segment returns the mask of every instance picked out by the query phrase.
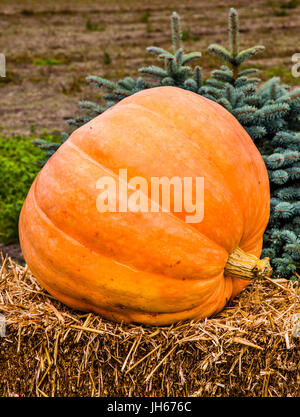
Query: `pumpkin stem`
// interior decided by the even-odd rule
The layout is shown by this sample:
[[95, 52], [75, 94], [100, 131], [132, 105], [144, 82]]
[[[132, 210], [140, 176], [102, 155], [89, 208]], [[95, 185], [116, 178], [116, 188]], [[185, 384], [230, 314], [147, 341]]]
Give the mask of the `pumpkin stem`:
[[270, 277], [272, 274], [272, 269], [269, 262], [269, 258], [259, 259], [254, 255], [244, 252], [241, 248], [237, 247], [229, 256], [226, 264], [224, 270], [224, 276], [233, 276], [242, 279], [248, 280], [252, 280], [258, 278]]

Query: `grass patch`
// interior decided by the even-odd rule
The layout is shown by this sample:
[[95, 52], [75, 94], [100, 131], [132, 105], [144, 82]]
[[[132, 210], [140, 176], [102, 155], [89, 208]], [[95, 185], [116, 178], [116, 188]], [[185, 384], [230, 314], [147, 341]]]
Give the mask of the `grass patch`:
[[0, 77], [0, 87], [2, 87], [6, 85], [7, 84], [13, 83], [16, 84], [20, 84], [21, 82], [21, 78], [19, 74], [15, 72], [11, 71], [6, 71], [6, 76], [4, 77]]
[[91, 19], [89, 17], [88, 19], [85, 26], [87, 27], [85, 28], [89, 31], [97, 31], [99, 27], [98, 24], [92, 23]]
[[34, 58], [33, 57], [30, 53], [26, 52], [24, 53], [22, 53], [13, 55], [13, 54], [9, 56], [9, 62], [13, 64], [20, 65], [32, 64]]
[[106, 25], [100, 25], [96, 23], [93, 23], [89, 17], [87, 21], [86, 22], [86, 26], [85, 24], [86, 30], [91, 31], [105, 31], [106, 29]]
[[273, 77], [279, 77], [281, 78], [283, 82], [288, 83], [294, 85], [299, 84], [299, 78], [295, 78], [292, 74], [290, 69], [287, 69], [283, 64], [279, 64], [281, 65], [271, 67], [264, 71], [264, 75], [266, 79], [269, 79]]
[[280, 8], [283, 9], [293, 9], [298, 7], [300, 3], [299, 0], [289, 0], [291, 1], [285, 2], [281, 1], [280, 4]]
[[151, 18], [151, 13], [150, 11], [146, 11], [141, 15], [140, 20], [140, 22], [143, 23], [148, 23], [149, 21], [150, 16]]
[[274, 16], [282, 17], [287, 16], [288, 16], [288, 14], [286, 10], [290, 9], [294, 9], [298, 7], [300, 4], [300, 0], [279, 1], [278, 1], [268, 0], [267, 5], [273, 9], [274, 9], [273, 12]]
[[47, 78], [46, 76], [36, 75], [34, 75], [30, 77], [29, 76], [28, 81], [29, 81], [33, 83], [36, 83], [45, 82]]
[[147, 34], [148, 33], [152, 33], [154, 30], [152, 26], [151, 22], [147, 22], [146, 27]]
[[33, 64], [37, 66], [48, 66], [61, 65], [65, 64], [64, 60], [55, 58], [37, 58], [33, 60]]
[[111, 60], [110, 54], [109, 53], [105, 51], [103, 55], [103, 62], [106, 66], [107, 65], [111, 64], [112, 61]]
[[80, 13], [75, 10], [74, 11], [70, 9], [65, 9], [57, 10], [53, 9], [43, 10], [37, 11], [39, 10], [26, 9], [22, 9], [20, 12], [21, 15], [24, 16], [28, 17], [33, 16], [44, 16], [63, 15], [73, 15], [78, 13]]
[[[20, 63], [32, 64], [36, 66], [52, 66], [67, 65], [73, 62], [84, 62], [85, 58], [84, 54], [78, 51], [74, 50], [75, 51], [68, 51], [68, 56], [63, 52], [58, 52], [54, 55], [49, 57], [50, 56], [45, 56], [41, 55], [37, 56], [20, 55], [20, 56], [14, 58], [13, 62]], [[25, 58], [24, 63], [21, 59]]]
[[279, 17], [283, 17], [287, 16], [287, 13], [285, 9], [276, 9], [276, 11], [275, 9], [273, 13], [274, 15], [275, 16]]
[[21, 15], [26, 16], [33, 16], [35, 14], [33, 10], [29, 9], [25, 9], [21, 10]]
[[201, 38], [200, 37], [199, 35], [193, 35], [191, 32], [190, 28], [188, 28], [182, 31], [182, 41], [197, 41]]
[[[40, 169], [37, 162], [44, 157], [44, 152], [32, 144], [33, 137], [17, 136], [6, 138], [0, 137], [0, 242], [6, 244], [18, 241], [18, 221], [20, 212], [24, 201], [31, 185], [33, 181]], [[43, 139], [51, 141], [56, 141], [59, 139], [52, 135], [44, 134]]]
[[85, 82], [86, 84], [86, 77], [83, 75], [79, 76], [73, 76], [72, 80], [70, 83], [62, 85], [62, 90], [63, 94], [68, 95], [70, 95], [74, 93], [78, 93], [82, 92], [82, 87]]

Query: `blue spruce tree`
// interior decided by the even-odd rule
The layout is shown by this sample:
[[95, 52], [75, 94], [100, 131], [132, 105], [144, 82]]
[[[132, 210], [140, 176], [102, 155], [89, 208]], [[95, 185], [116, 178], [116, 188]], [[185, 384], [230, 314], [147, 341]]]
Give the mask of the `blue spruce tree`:
[[[74, 129], [82, 125], [123, 99], [141, 90], [161, 86], [176, 86], [202, 95], [220, 104], [233, 114], [249, 134], [260, 151], [267, 167], [270, 181], [271, 193], [271, 206], [270, 221], [264, 236], [263, 256], [270, 257], [275, 276], [287, 277], [293, 280], [299, 279], [300, 259], [300, 146], [300, 88], [292, 89], [281, 83], [279, 78], [275, 77], [264, 83], [257, 76], [258, 70], [254, 68], [243, 69], [242, 65], [251, 58], [265, 49], [259, 45], [240, 51], [239, 42], [239, 22], [237, 12], [232, 8], [229, 13], [229, 50], [218, 44], [210, 45], [209, 52], [223, 61], [220, 68], [212, 72], [211, 77], [204, 81], [201, 68], [197, 65], [190, 66], [201, 59], [201, 52], [184, 53], [182, 42], [182, 35], [179, 16], [173, 12], [171, 19], [172, 44], [173, 52], [154, 46], [147, 48], [148, 52], [153, 55], [161, 62], [161, 66], [152, 65], [138, 69], [140, 76], [136, 79], [129, 77], [113, 82], [97, 76], [87, 76], [87, 82], [105, 91], [103, 98], [104, 105], [87, 101], [78, 102], [86, 115], [68, 121], [69, 125]], [[36, 140], [36, 144], [46, 151], [46, 158], [42, 164], [56, 151], [60, 144]], [[67, 139], [68, 135], [63, 132], [61, 144]]]

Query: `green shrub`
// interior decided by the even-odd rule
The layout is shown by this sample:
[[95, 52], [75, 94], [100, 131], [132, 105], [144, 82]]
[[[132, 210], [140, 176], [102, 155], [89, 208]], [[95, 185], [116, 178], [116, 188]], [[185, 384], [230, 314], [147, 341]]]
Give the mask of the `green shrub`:
[[150, 16], [151, 18], [151, 13], [150, 11], [146, 11], [141, 15], [140, 20], [140, 22], [143, 23], [148, 23]]
[[[30, 142], [34, 139], [33, 138], [18, 136], [5, 139], [0, 136], [0, 242], [6, 244], [18, 241], [18, 221], [21, 208], [31, 185], [39, 170], [38, 161], [44, 157], [44, 152]], [[44, 135], [44, 139], [49, 141], [55, 139], [52, 135]]]
[[191, 32], [190, 28], [188, 28], [182, 31], [182, 41], [197, 41], [201, 38], [197, 35], [193, 35]]
[[88, 20], [86, 22], [86, 29], [90, 31], [97, 31], [99, 27], [98, 28], [98, 24], [96, 24], [92, 23], [91, 19], [89, 17]]
[[280, 7], [283, 9], [293, 9], [298, 7], [300, 2], [298, 1], [300, 0], [291, 0], [287, 2], [285, 2], [281, 1], [280, 3]]
[[104, 52], [103, 57], [103, 62], [106, 66], [107, 65], [111, 64], [111, 58], [108, 52]]
[[280, 17], [284, 17], [288, 15], [285, 9], [277, 9], [275, 10], [274, 11], [274, 16]]

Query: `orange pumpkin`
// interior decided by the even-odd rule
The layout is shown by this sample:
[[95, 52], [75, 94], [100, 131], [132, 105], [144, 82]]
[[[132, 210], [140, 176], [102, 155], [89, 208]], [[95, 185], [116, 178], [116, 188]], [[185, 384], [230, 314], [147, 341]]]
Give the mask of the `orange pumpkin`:
[[[111, 320], [139, 322], [151, 325], [163, 325], [181, 320], [207, 317], [221, 310], [228, 300], [240, 292], [253, 277], [271, 273], [267, 259], [259, 260], [262, 244], [262, 237], [269, 218], [269, 186], [267, 172], [261, 156], [249, 136], [234, 117], [218, 104], [196, 94], [174, 87], [159, 87], [142, 91], [127, 98], [75, 131], [50, 159], [34, 181], [22, 209], [19, 227], [22, 250], [29, 267], [43, 287], [59, 300], [76, 309], [96, 312]], [[139, 176], [149, 180], [153, 177], [204, 177], [204, 217], [201, 222], [192, 224], [185, 222], [186, 211], [176, 212], [98, 212], [96, 202], [99, 192], [96, 186], [98, 179], [107, 176], [117, 181], [119, 169], [125, 168], [129, 178]]]

